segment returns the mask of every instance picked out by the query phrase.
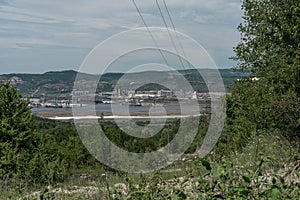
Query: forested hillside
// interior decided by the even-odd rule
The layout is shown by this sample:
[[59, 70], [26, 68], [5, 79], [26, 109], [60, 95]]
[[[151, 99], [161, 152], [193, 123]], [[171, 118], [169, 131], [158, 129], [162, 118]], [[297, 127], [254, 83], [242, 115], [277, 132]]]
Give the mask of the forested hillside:
[[[48, 95], [46, 94], [67, 94], [71, 92], [78, 72], [71, 70], [67, 71], [47, 72], [43, 74], [6, 74], [0, 75], [0, 79], [7, 80], [19, 78], [14, 82], [17, 86], [21, 93], [25, 96], [29, 96], [34, 95], [39, 96], [42, 94]], [[102, 75], [98, 85], [100, 89], [104, 92], [112, 91], [114, 86], [117, 82], [125, 73], [107, 73]], [[196, 90], [204, 92], [206, 91], [206, 87], [204, 82], [201, 77], [202, 76], [197, 75], [198, 71], [194, 69], [189, 70], [182, 70], [178, 72], [184, 74], [186, 78]], [[231, 85], [234, 81], [247, 75], [247, 73], [235, 72], [230, 69], [220, 69], [220, 73], [224, 81], [224, 84], [227, 86]], [[134, 77], [155, 77], [159, 80], [160, 78], [171, 72], [147, 71], [149, 72], [143, 72], [127, 74], [127, 77], [131, 77], [133, 82]], [[82, 74], [81, 72], [80, 78], [88, 83], [95, 82], [99, 78], [97, 75], [87, 74]], [[208, 69], [201, 69], [204, 70], [210, 70]]]

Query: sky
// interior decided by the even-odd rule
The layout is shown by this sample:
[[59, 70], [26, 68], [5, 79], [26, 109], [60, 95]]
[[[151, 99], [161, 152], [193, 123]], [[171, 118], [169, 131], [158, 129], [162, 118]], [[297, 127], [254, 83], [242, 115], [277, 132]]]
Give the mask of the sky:
[[[119, 33], [145, 26], [131, 0], [18, 0], [0, 0], [0, 74], [13, 73], [43, 73], [49, 71], [78, 70], [86, 57], [98, 44]], [[242, 20], [241, 0], [164, 0], [167, 4], [177, 31], [189, 36], [199, 43], [208, 53], [219, 68], [229, 68], [236, 64], [228, 58], [233, 56], [233, 48], [239, 41], [240, 35], [236, 28]], [[155, 0], [135, 0], [148, 26], [153, 27], [164, 27], [164, 23], [161, 17]], [[131, 59], [126, 59], [130, 64], [135, 62]], [[158, 0], [163, 8], [163, 0]], [[162, 9], [166, 17], [166, 10]], [[124, 45], [121, 41], [118, 45]]]

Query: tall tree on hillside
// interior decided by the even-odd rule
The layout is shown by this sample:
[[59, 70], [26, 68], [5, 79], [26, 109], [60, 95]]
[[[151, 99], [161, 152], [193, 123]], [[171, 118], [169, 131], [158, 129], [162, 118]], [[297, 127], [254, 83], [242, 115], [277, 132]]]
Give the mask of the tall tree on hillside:
[[238, 61], [238, 65], [235, 68], [242, 71], [250, 71], [253, 76], [263, 77], [271, 83], [275, 85], [276, 92], [281, 93], [291, 92], [300, 95], [300, 11], [300, 0], [244, 0], [242, 7], [244, 11], [244, 22], [239, 25], [238, 29], [241, 34], [241, 40], [234, 50], [237, 55], [233, 58]]
[[[235, 56], [232, 58], [237, 61], [236, 70], [250, 73], [250, 77], [258, 77], [259, 80], [251, 78], [236, 82], [231, 89], [232, 96], [228, 98], [228, 105], [227, 109], [228, 119], [228, 125], [232, 124], [230, 131], [234, 134], [243, 134], [243, 137], [249, 137], [262, 133], [271, 129], [279, 129], [284, 133], [295, 138], [300, 137], [299, 133], [300, 127], [300, 55], [300, 0], [244, 0], [242, 6], [244, 11], [243, 22], [237, 27], [241, 34], [241, 39], [238, 45], [234, 48]], [[242, 139], [241, 142], [246, 141]]]
[[5, 83], [0, 83], [0, 177], [26, 176], [27, 167], [29, 162], [33, 155], [36, 150], [37, 145], [36, 142], [36, 137], [35, 122], [33, 117], [28, 106], [28, 101], [23, 99], [21, 95], [15, 87], [10, 86], [9, 82]]

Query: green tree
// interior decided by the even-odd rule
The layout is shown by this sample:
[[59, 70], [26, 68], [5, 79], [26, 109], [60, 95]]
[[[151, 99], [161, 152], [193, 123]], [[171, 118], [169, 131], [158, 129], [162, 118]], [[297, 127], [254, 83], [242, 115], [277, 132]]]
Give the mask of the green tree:
[[244, 0], [242, 7], [244, 11], [244, 22], [239, 25], [238, 29], [241, 34], [241, 41], [234, 49], [236, 56], [233, 58], [238, 61], [238, 65], [234, 68], [241, 71], [246, 71], [251, 72], [251, 75], [266, 78], [269, 83], [273, 85], [276, 93], [288, 93], [286, 92], [300, 94], [300, 61], [299, 57], [300, 51], [300, 0]]
[[18, 92], [16, 87], [12, 87], [9, 82], [5, 83], [0, 83], [0, 177], [18, 177], [27, 176], [28, 169], [27, 168], [32, 156], [36, 151], [37, 145], [37, 141], [35, 123], [34, 117], [32, 116], [29, 108], [28, 107], [28, 101], [23, 99], [20, 93]]
[[[240, 117], [252, 123], [254, 128], [252, 131], [256, 133], [262, 130], [267, 130], [271, 128], [278, 128], [292, 136], [299, 136], [300, 96], [300, 61], [299, 57], [300, 51], [300, 0], [244, 0], [242, 6], [244, 11], [243, 22], [237, 27], [241, 34], [241, 42], [234, 48], [235, 54], [234, 59], [238, 61], [235, 69], [239, 71], [250, 73], [250, 78], [242, 81], [237, 81], [231, 89], [232, 95], [230, 98], [228, 108], [228, 116], [231, 117], [229, 121], [236, 126], [238, 121], [238, 126], [244, 126], [238, 119]], [[259, 81], [251, 79], [252, 77], [258, 77]]]
[[28, 105], [29, 101], [23, 98], [21, 94], [18, 92], [16, 87], [12, 87], [9, 82], [5, 83], [0, 83], [0, 170], [0, 178], [13, 183], [18, 182], [37, 183], [37, 184], [44, 183], [50, 184], [55, 182], [62, 181], [68, 174], [71, 170], [76, 169], [83, 165], [87, 165], [96, 162], [86, 150], [82, 144], [72, 124], [37, 118], [32, 115]]

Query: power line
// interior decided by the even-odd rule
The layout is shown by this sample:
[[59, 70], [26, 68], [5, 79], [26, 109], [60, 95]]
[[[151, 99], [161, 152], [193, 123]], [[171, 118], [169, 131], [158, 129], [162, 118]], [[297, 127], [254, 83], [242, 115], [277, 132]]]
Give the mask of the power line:
[[135, 1], [136, 0], [132, 0], [133, 3], [136, 9], [139, 14], [139, 15], [148, 31], [156, 47], [159, 51], [166, 65], [169, 66], [168, 62], [162, 51], [159, 47], [155, 39], [148, 26], [141, 13], [140, 10], [137, 5]]
[[163, 20], [164, 24], [166, 28], [172, 44], [176, 52], [176, 54], [177, 54], [181, 64], [183, 68], [184, 70], [185, 68], [185, 67], [181, 57], [179, 54], [179, 52], [174, 41], [169, 29], [169, 28], [166, 21], [161, 9], [160, 4], [159, 6], [158, 0], [156, 0], [156, 4], [159, 10], [161, 16]]
[[[180, 47], [185, 58], [187, 58], [184, 49], [180, 40], [177, 32], [173, 21], [167, 5], [165, 1], [166, 0], [162, 0], [164, 4], [166, 10], [170, 21], [173, 29], [175, 32], [176, 37]], [[189, 65], [191, 65], [190, 62]]]

